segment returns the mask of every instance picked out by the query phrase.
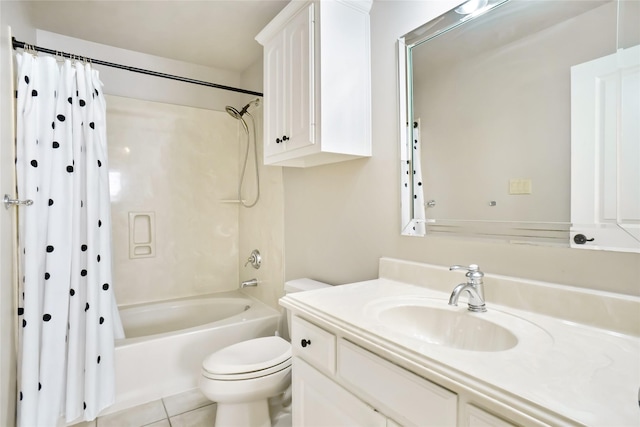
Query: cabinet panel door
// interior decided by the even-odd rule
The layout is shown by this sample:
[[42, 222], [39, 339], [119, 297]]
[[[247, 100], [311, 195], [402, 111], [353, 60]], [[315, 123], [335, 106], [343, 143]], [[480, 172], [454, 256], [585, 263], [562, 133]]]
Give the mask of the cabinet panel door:
[[292, 150], [313, 144], [315, 140], [314, 130], [315, 126], [314, 119], [315, 112], [314, 103], [314, 27], [313, 23], [314, 11], [314, 4], [310, 5], [295, 16], [285, 29], [285, 43], [288, 60], [288, 124], [287, 135], [289, 139], [286, 143], [287, 150]]
[[293, 406], [292, 417], [292, 423], [294, 427], [386, 427], [386, 418], [358, 399], [353, 395], [300, 359], [296, 357], [293, 362], [292, 397]]
[[398, 366], [348, 341], [341, 339], [338, 345], [338, 375], [351, 389], [365, 400], [397, 421], [406, 426], [428, 427], [453, 426], [457, 425], [457, 395], [446, 389]]
[[487, 412], [479, 408], [472, 405], [467, 405], [468, 421], [468, 427], [514, 427], [515, 425], [510, 423]]
[[265, 103], [264, 114], [264, 156], [267, 157], [280, 153], [285, 150], [285, 145], [282, 141], [282, 137], [285, 133], [285, 115], [286, 107], [285, 84], [286, 80], [284, 35], [280, 34], [265, 46], [264, 52], [265, 94], [264, 99]]
[[311, 323], [296, 316], [291, 316], [291, 343], [294, 356], [298, 356], [310, 363], [319, 370], [324, 371], [332, 375], [335, 374], [336, 342], [336, 337], [331, 333], [326, 331]]

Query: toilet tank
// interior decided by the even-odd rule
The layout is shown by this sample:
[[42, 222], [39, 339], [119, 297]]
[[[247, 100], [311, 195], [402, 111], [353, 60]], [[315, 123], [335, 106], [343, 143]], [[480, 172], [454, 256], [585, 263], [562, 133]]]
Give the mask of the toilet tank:
[[325, 288], [331, 286], [329, 284], [306, 278], [302, 278], [285, 282], [284, 288], [285, 294], [296, 292], [312, 290], [316, 289]]
[[[299, 278], [301, 279], [296, 279], [285, 282], [284, 288], [285, 294], [307, 291], [329, 287], [333, 285], [306, 278]], [[285, 309], [281, 317], [279, 328], [279, 335], [290, 342], [290, 314], [288, 310]]]

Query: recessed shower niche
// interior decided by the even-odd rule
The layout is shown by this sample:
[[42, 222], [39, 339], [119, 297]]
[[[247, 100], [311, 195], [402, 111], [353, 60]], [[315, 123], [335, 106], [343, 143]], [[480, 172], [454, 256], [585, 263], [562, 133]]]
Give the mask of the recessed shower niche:
[[155, 212], [129, 212], [129, 259], [142, 258], [155, 256]]

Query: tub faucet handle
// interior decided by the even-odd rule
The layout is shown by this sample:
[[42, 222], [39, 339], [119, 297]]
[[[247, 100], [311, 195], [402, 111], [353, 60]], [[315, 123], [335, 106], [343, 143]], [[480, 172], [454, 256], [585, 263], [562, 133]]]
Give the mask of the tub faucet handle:
[[260, 252], [256, 249], [251, 252], [251, 253], [244, 265], [246, 267], [250, 263], [252, 267], [256, 269], [259, 269], [261, 265], [261, 257]]

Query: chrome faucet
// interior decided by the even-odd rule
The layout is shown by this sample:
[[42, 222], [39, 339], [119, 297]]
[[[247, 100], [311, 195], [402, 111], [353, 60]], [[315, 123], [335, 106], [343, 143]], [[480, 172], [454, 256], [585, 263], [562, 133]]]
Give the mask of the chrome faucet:
[[249, 287], [253, 287], [258, 286], [258, 281], [256, 278], [241, 282], [241, 288]]
[[467, 270], [466, 276], [468, 279], [466, 283], [461, 283], [454, 288], [449, 300], [449, 305], [456, 306], [460, 295], [462, 292], [467, 291], [469, 295], [468, 306], [468, 310], [474, 312], [485, 312], [487, 311], [484, 298], [483, 279], [484, 273], [480, 271], [478, 265], [472, 264], [467, 267], [458, 265], [451, 266], [449, 270]]

